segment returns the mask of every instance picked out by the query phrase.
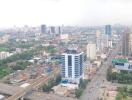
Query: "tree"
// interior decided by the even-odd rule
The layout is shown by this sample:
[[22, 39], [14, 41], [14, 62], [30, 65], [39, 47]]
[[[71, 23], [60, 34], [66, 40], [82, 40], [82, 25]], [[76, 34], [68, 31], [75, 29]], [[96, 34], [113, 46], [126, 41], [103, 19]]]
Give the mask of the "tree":
[[120, 92], [119, 92], [116, 97], [116, 100], [122, 100], [122, 96]]
[[79, 89], [80, 88], [85, 89], [86, 87], [86, 85], [83, 79], [80, 79]]
[[50, 90], [49, 86], [45, 84], [43, 87], [43, 91], [45, 92], [49, 92]]
[[132, 96], [132, 86], [128, 91], [129, 95]]
[[111, 74], [112, 80], [116, 80], [117, 79], [116, 75], [117, 77], [117, 73], [115, 72]]
[[118, 87], [118, 91], [119, 93], [117, 95], [116, 100], [126, 100], [127, 98], [127, 87]]
[[56, 82], [55, 80], [56, 85], [60, 83], [61, 79], [61, 76], [59, 74], [56, 78]]
[[83, 91], [82, 89], [77, 89], [75, 92], [76, 97], [78, 98], [82, 95]]

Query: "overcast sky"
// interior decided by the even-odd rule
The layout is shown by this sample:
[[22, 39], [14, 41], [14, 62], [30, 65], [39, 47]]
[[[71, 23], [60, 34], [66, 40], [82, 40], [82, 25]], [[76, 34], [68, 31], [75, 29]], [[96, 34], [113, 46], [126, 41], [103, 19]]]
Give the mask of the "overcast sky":
[[42, 24], [53, 25], [63, 25], [61, 24], [68, 25], [76, 25], [87, 26], [94, 25], [113, 24], [132, 24], [132, 0], [0, 0], [0, 27], [10, 27], [15, 25], [17, 26], [30, 25], [34, 26]]

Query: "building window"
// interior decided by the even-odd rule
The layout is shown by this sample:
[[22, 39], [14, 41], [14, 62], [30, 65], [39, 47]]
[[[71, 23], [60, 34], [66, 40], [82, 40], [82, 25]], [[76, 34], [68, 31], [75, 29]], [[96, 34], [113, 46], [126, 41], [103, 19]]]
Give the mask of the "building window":
[[72, 66], [72, 56], [68, 56], [68, 66]]

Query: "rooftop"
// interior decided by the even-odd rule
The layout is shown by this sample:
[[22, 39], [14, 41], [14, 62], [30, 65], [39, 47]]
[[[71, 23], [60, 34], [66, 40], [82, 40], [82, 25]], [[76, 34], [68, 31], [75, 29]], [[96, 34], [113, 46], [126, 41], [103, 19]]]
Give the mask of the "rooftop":
[[128, 59], [122, 58], [115, 58], [117, 59], [112, 59], [112, 62], [115, 63], [127, 63], [128, 61]]
[[80, 51], [73, 49], [67, 49], [67, 51], [66, 49], [64, 53], [71, 54], [77, 54], [82, 53]]

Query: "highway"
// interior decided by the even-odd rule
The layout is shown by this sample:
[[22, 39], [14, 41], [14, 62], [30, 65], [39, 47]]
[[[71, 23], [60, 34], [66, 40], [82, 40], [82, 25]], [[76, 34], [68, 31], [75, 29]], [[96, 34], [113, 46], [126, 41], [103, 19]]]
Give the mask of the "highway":
[[111, 63], [112, 58], [116, 56], [119, 50], [119, 48], [117, 47], [113, 49], [110, 53], [111, 53], [107, 59], [107, 61], [103, 63], [103, 64], [100, 69], [99, 69], [95, 75], [92, 79], [90, 83], [88, 84], [81, 97], [80, 96], [80, 100], [99, 100], [100, 90], [103, 85], [107, 82], [106, 78], [107, 72], [108, 67], [112, 64]]
[[55, 77], [59, 72], [60, 74], [60, 70], [56, 68], [50, 75], [41, 76], [35, 80], [33, 80], [35, 81], [31, 83], [33, 84], [31, 84], [27, 87], [22, 90], [18, 90], [15, 94], [6, 99], [7, 100], [17, 100], [22, 97], [27, 93], [32, 90], [38, 88], [43, 85], [43, 84], [48, 82], [49, 79], [50, 81], [50, 79]]

